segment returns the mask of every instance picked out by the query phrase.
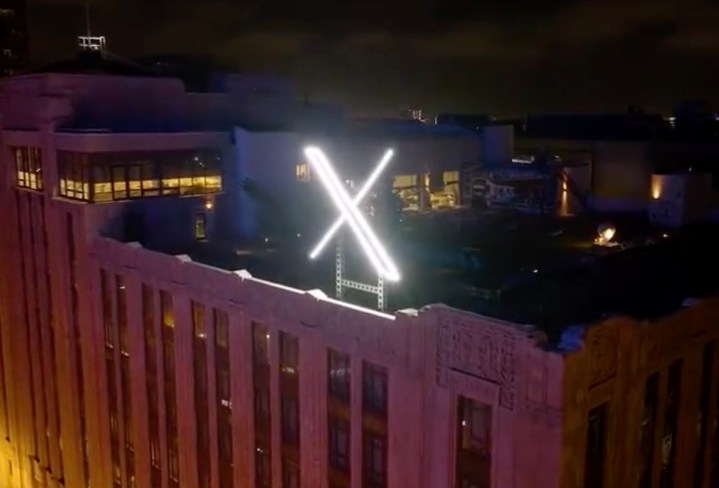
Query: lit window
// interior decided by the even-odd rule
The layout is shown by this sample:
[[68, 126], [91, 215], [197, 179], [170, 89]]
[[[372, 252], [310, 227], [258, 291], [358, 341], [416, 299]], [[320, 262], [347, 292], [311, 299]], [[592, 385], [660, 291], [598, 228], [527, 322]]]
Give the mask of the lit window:
[[43, 177], [41, 152], [39, 148], [29, 147], [14, 147], [16, 168], [17, 186], [37, 190], [43, 190]]
[[206, 223], [206, 215], [203, 213], [199, 213], [195, 215], [194, 230], [195, 240], [204, 240], [207, 238]]
[[311, 178], [309, 165], [306, 163], [301, 163], [296, 166], [296, 177], [298, 181], [306, 182], [310, 181]]

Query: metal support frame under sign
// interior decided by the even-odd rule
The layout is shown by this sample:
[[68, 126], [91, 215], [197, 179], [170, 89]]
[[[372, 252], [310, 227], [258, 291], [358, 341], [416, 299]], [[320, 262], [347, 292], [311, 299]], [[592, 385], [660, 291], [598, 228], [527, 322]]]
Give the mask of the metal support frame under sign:
[[345, 276], [345, 257], [344, 240], [343, 236], [338, 236], [336, 248], [335, 272], [336, 298], [340, 300], [344, 300], [346, 289], [352, 289], [376, 295], [377, 297], [377, 307], [379, 311], [385, 311], [386, 293], [383, 276], [378, 275], [377, 286], [348, 279]]

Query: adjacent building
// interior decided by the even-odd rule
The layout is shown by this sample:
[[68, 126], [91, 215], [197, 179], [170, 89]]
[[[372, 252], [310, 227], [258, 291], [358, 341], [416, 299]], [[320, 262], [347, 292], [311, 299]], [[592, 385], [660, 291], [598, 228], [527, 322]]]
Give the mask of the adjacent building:
[[11, 75], [26, 67], [28, 54], [28, 39], [25, 0], [2, 0], [0, 3], [0, 77]]
[[551, 332], [544, 321], [509, 321], [437, 304], [382, 313], [330, 298], [317, 288], [299, 289], [265, 279], [231, 249], [226, 260], [214, 254], [229, 251], [212, 243], [222, 211], [235, 211], [225, 179], [238, 155], [259, 159], [232, 121], [258, 114], [264, 126], [271, 108], [281, 115], [287, 95], [253, 77], [235, 82], [244, 96], [228, 111], [229, 93], [193, 94], [176, 79], [156, 77], [103, 60], [104, 74], [73, 64], [3, 81], [0, 138], [0, 202], [5, 216], [0, 244], [0, 483], [3, 487], [296, 488], [462, 488], [715, 486], [719, 480], [719, 300], [707, 286], [676, 278], [660, 301], [666, 308], [654, 315], [629, 314], [630, 306], [577, 324], [565, 319]]

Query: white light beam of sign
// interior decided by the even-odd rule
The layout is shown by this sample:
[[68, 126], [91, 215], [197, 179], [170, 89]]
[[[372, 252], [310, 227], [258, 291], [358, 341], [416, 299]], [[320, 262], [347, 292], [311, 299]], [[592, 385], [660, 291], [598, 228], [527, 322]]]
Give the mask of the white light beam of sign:
[[322, 151], [316, 147], [307, 147], [304, 152], [307, 158], [317, 172], [330, 197], [347, 222], [366, 256], [379, 275], [390, 281], [399, 281], [400, 277], [399, 272], [384, 248], [364, 217], [347, 193], [329, 161]]
[[[392, 158], [394, 154], [393, 150], [389, 148], [385, 153], [378, 165], [370, 175], [360, 190], [355, 196], [352, 203], [356, 206], [366, 197], [370, 190]], [[346, 221], [343, 213], [328, 230], [321, 240], [312, 251], [309, 255], [311, 259], [316, 259], [341, 227]]]

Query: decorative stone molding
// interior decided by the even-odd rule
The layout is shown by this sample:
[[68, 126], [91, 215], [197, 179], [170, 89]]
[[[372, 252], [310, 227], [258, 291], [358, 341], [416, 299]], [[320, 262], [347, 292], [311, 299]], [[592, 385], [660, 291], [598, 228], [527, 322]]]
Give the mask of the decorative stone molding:
[[446, 311], [440, 311], [438, 319], [437, 358], [437, 382], [440, 386], [448, 387], [450, 382], [450, 371], [461, 372], [499, 385], [499, 406], [511, 410], [515, 409], [516, 397], [516, 378], [517, 348], [521, 335], [521, 331], [512, 329], [510, 325], [503, 325], [478, 317], [476, 323], [470, 323], [468, 314], [453, 313]]

